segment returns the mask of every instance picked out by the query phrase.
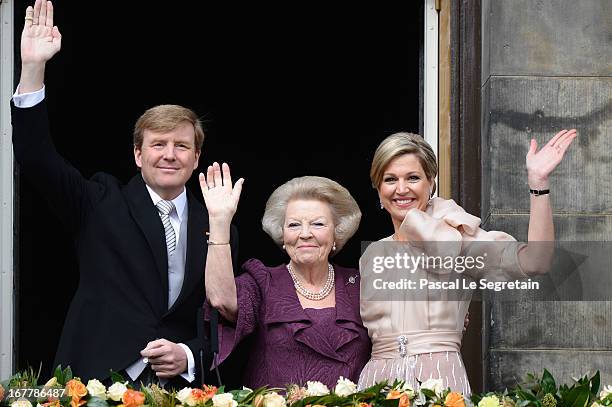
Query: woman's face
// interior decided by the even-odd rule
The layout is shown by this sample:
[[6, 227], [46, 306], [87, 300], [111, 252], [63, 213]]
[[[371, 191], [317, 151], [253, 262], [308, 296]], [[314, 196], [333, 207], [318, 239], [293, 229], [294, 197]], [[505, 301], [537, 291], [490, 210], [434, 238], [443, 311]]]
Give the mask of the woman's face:
[[327, 203], [316, 200], [297, 199], [289, 202], [286, 210], [283, 231], [283, 239], [286, 251], [294, 264], [311, 266], [321, 263], [327, 265], [329, 255], [333, 247], [335, 226], [331, 209]]
[[382, 181], [378, 187], [379, 198], [385, 210], [390, 214], [396, 230], [398, 229], [405, 217], [408, 210], [415, 208], [420, 210], [424, 210], [429, 202], [431, 183], [427, 178], [419, 159], [415, 154], [410, 153], [399, 156], [392, 160], [384, 170]]

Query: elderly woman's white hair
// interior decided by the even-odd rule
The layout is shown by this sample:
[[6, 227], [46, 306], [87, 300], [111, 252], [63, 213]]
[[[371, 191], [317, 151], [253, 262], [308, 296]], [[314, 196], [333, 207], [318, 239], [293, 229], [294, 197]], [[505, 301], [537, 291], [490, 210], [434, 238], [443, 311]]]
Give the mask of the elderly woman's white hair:
[[279, 187], [272, 193], [267, 202], [262, 222], [263, 229], [279, 246], [283, 246], [283, 230], [287, 206], [290, 201], [299, 199], [310, 200], [317, 200], [328, 204], [334, 217], [336, 250], [336, 254], [357, 230], [361, 217], [361, 212], [356, 202], [346, 188], [334, 181], [327, 178], [315, 176], [304, 176], [302, 177], [294, 178]]

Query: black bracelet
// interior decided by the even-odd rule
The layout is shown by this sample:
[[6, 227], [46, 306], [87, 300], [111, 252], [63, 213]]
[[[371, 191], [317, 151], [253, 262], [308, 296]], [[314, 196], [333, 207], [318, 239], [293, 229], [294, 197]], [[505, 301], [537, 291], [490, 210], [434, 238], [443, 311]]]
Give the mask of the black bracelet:
[[537, 196], [549, 194], [550, 192], [550, 190], [548, 189], [542, 190], [538, 190], [530, 189], [530, 194]]

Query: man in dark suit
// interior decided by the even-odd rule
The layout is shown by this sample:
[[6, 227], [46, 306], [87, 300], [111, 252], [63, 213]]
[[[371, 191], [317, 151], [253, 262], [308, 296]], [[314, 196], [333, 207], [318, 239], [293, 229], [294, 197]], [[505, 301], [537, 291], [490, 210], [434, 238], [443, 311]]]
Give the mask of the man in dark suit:
[[[57, 153], [50, 138], [43, 84], [45, 65], [61, 47], [61, 34], [53, 23], [53, 6], [50, 1], [36, 0], [34, 7], [28, 7], [21, 39], [22, 77], [13, 98], [12, 111], [14, 152], [23, 175], [35, 184], [74, 237], [80, 276], [78, 288], [67, 315], [56, 357], [56, 364], [71, 365], [76, 375], [82, 378], [107, 379], [111, 370], [124, 372], [135, 382], [149, 382], [158, 378], [178, 386], [182, 385], [180, 377], [191, 383], [200, 369], [200, 350], [205, 349], [205, 366], [210, 366], [211, 358], [205, 342], [197, 334], [197, 314], [204, 301], [204, 273], [207, 250], [208, 216], [206, 210], [185, 188], [185, 184], [197, 167], [204, 135], [198, 117], [191, 110], [175, 105], [156, 106], [144, 113], [137, 122], [134, 133], [134, 157], [140, 172], [125, 186], [109, 174], [99, 173], [87, 180]], [[233, 232], [231, 242], [208, 242], [212, 244], [230, 244], [235, 257], [237, 241]]]

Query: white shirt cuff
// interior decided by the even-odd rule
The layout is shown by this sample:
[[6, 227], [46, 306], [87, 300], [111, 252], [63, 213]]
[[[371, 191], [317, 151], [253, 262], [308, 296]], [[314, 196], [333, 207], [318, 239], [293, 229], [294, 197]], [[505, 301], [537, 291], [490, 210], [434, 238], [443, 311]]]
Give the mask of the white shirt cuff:
[[38, 104], [44, 100], [45, 96], [45, 85], [41, 89], [37, 91], [26, 93], [19, 93], [19, 85], [12, 97], [14, 105], [19, 108], [29, 108], [34, 106]]
[[182, 377], [187, 381], [191, 383], [195, 380], [195, 363], [193, 355], [191, 349], [183, 343], [178, 343], [178, 345], [182, 347], [185, 352], [187, 356], [188, 365], [187, 368], [187, 372], [181, 373], [181, 377]]

